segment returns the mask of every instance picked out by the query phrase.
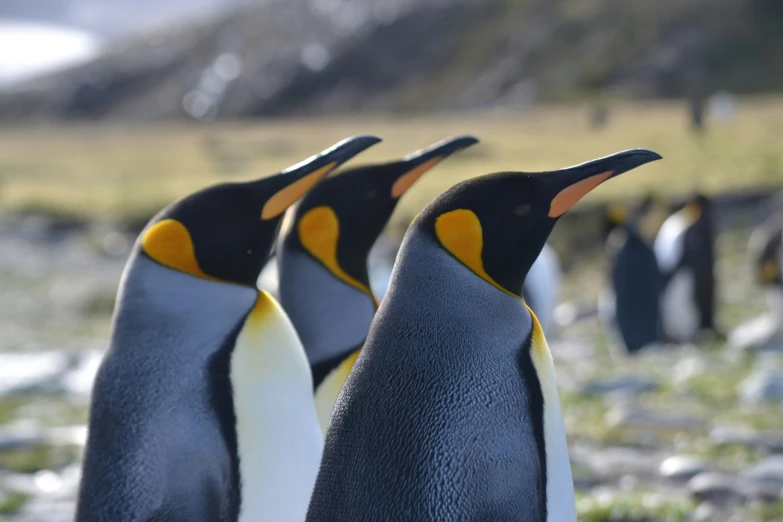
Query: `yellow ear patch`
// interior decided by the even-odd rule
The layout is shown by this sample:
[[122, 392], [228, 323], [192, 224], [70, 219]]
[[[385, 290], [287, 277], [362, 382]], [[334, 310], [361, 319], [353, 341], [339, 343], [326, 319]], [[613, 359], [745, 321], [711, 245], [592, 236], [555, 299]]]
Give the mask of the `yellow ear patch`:
[[408, 171], [397, 179], [392, 186], [391, 193], [392, 197], [396, 199], [402, 196], [422, 175], [433, 167], [443, 159], [440, 155], [439, 157], [432, 158]]
[[300, 242], [307, 251], [327, 268], [337, 278], [367, 294], [377, 303], [370, 289], [365, 285], [352, 277], [341, 268], [337, 259], [337, 248], [340, 230], [337, 216], [333, 209], [327, 206], [320, 206], [307, 211], [300, 219], [297, 226], [297, 230]]
[[681, 211], [684, 218], [689, 225], [693, 225], [701, 217], [702, 211], [701, 206], [697, 203], [692, 202], [685, 205]]
[[763, 282], [773, 282], [778, 280], [780, 276], [780, 271], [777, 263], [773, 260], [766, 260], [761, 267], [761, 278]]
[[190, 235], [186, 227], [181, 223], [173, 219], [165, 219], [155, 224], [148, 229], [142, 239], [142, 248], [149, 257], [163, 265], [204, 279], [219, 280], [202, 271], [195, 256], [195, 249]]
[[442, 246], [455, 257], [477, 275], [508, 295], [519, 298], [520, 297], [508, 291], [500, 285], [485, 271], [481, 255], [483, 247], [483, 233], [480, 221], [474, 212], [466, 209], [458, 209], [440, 215], [435, 222], [435, 233]]
[[281, 189], [267, 200], [262, 209], [261, 220], [267, 220], [272, 219], [280, 215], [324, 176], [334, 169], [337, 164], [336, 162], [331, 162]]
[[612, 175], [614, 171], [608, 171], [603, 173], [594, 175], [573, 184], [560, 191], [552, 200], [550, 206], [549, 217], [555, 218], [562, 215], [588, 193]]
[[615, 225], [619, 225], [625, 222], [628, 212], [626, 205], [620, 203], [616, 203], [609, 206], [607, 210], [607, 214], [609, 218]]

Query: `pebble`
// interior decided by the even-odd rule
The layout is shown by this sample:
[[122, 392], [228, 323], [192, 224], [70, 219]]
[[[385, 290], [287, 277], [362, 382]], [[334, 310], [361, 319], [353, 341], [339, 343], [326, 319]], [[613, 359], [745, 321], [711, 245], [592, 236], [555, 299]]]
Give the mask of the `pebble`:
[[780, 318], [775, 314], [771, 313], [756, 318], [740, 325], [731, 332], [728, 338], [729, 345], [742, 350], [769, 351], [783, 351], [783, 331], [781, 331]]
[[57, 395], [64, 394], [76, 397], [88, 397], [91, 392], [93, 382], [102, 358], [102, 350], [90, 350], [77, 355], [53, 351], [25, 353], [0, 353], [0, 397], [11, 397], [25, 395]]
[[87, 398], [91, 393], [96, 374], [103, 359], [103, 351], [99, 350], [91, 350], [86, 353], [79, 356], [78, 361], [66, 372], [59, 377], [59, 388], [69, 395]]
[[677, 455], [666, 458], [661, 464], [658, 469], [661, 476], [665, 477], [674, 481], [682, 482], [686, 482], [695, 476], [708, 470], [710, 466], [708, 462], [698, 457], [686, 455]]
[[649, 392], [658, 389], [659, 385], [657, 381], [647, 378], [639, 376], [623, 376], [591, 381], [583, 387], [582, 393], [604, 395], [608, 394], [619, 395], [638, 395], [645, 392]]
[[26, 353], [0, 353], [0, 396], [14, 396], [51, 390], [53, 381], [68, 368], [71, 363], [71, 356], [61, 352], [52, 351], [50, 352]]
[[579, 462], [580, 468], [590, 470], [592, 474], [605, 480], [616, 480], [626, 475], [645, 476], [652, 476], [661, 458], [659, 454], [630, 447], [600, 447], [584, 444], [576, 444], [570, 449], [571, 460]]
[[700, 430], [705, 424], [703, 419], [692, 416], [676, 414], [646, 409], [633, 405], [622, 404], [606, 412], [604, 420], [608, 426], [641, 429], [649, 432], [669, 430]]
[[739, 395], [745, 403], [756, 405], [769, 401], [779, 401], [783, 400], [783, 372], [778, 371], [760, 370], [755, 373], [739, 384]]
[[738, 487], [736, 478], [730, 475], [717, 472], [707, 471], [694, 476], [687, 484], [688, 489], [692, 497], [699, 502], [708, 502], [717, 506], [724, 506], [737, 503], [743, 501], [743, 496]]
[[705, 372], [707, 365], [703, 357], [695, 355], [685, 357], [677, 362], [672, 373], [674, 382], [678, 384], [684, 383], [694, 377], [701, 375]]
[[67, 426], [48, 428], [36, 427], [24, 422], [20, 422], [14, 425], [6, 425], [0, 429], [0, 451], [16, 450], [36, 446], [63, 446], [68, 445], [83, 446], [86, 440], [87, 432], [87, 425]]
[[709, 435], [711, 440], [719, 445], [739, 445], [757, 448], [773, 452], [783, 452], [783, 431], [758, 431], [748, 427], [717, 427], [712, 430]]
[[29, 499], [20, 510], [14, 520], [21, 522], [70, 522], [73, 518], [73, 514], [75, 510], [75, 500], [80, 478], [80, 465], [76, 463], [57, 471], [53, 470], [43, 470], [33, 474], [8, 473], [0, 476], [0, 490], [12, 491], [28, 495]]
[[783, 485], [783, 455], [774, 455], [764, 459], [740, 474], [743, 486], [749, 495], [767, 500], [780, 498]]

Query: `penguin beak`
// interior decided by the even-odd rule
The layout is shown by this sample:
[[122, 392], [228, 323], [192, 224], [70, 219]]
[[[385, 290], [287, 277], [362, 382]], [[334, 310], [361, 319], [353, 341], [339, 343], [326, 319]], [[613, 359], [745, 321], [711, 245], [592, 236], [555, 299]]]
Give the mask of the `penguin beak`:
[[325, 150], [283, 171], [279, 176], [283, 178], [285, 185], [270, 197], [263, 206], [261, 217], [264, 221], [279, 217], [291, 205], [331, 171], [373, 145], [382, 140], [374, 136], [364, 135], [348, 138]]
[[398, 199], [425, 173], [442, 160], [454, 153], [476, 144], [479, 140], [472, 136], [465, 135], [452, 137], [441, 141], [407, 156], [403, 158], [404, 172], [395, 181], [391, 190], [392, 199]]
[[647, 163], [661, 159], [660, 155], [652, 151], [644, 149], [632, 149], [558, 171], [552, 174], [555, 193], [551, 200], [549, 214], [549, 218], [557, 218], [561, 216], [590, 191], [605, 181]]

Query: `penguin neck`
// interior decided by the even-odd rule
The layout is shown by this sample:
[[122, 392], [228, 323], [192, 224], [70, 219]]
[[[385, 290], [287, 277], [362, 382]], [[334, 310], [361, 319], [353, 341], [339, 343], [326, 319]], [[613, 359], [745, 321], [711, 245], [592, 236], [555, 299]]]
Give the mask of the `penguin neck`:
[[312, 379], [304, 351], [293, 326], [278, 303], [266, 292], [260, 291], [255, 305], [248, 315], [238, 336], [231, 358], [230, 375], [236, 419], [237, 443], [242, 491], [239, 522], [248, 522], [258, 520], [304, 520], [321, 457], [323, 442], [312, 395]]
[[[521, 299], [505, 293], [479, 277], [436, 244], [436, 240], [412, 229], [406, 236], [393, 271], [390, 286], [379, 311], [382, 315], [386, 307], [406, 307], [412, 315], [428, 316], [443, 303], [469, 302], [466, 313], [455, 307], [446, 312], [456, 314], [451, 320], [458, 326], [470, 322], [480, 325], [478, 334], [490, 338], [489, 331], [510, 343], [509, 347], [517, 351], [529, 403], [543, 400], [543, 408], [531, 408], [524, 413], [530, 415], [530, 422], [539, 427], [538, 453], [546, 483], [547, 520], [576, 521], [574, 491], [565, 430], [561, 412], [552, 357], [542, 329], [536, 317]], [[407, 295], [414, 289], [426, 297], [412, 304]], [[474, 358], [478, 355], [484, 360], [484, 354], [470, 354]], [[512, 344], [515, 338], [519, 344]]]
[[[239, 324], [244, 316], [252, 307], [257, 293], [255, 289], [239, 285], [204, 279], [165, 267], [137, 252], [130, 258], [122, 275], [115, 308], [114, 321], [116, 329], [118, 321], [141, 321], [140, 325], [127, 325], [159, 333], [164, 330], [192, 331], [201, 333], [200, 328], [215, 321], [201, 322], [208, 317], [228, 323], [233, 327]], [[214, 346], [202, 342], [207, 350], [219, 349], [219, 342]]]
[[[239, 502], [239, 479], [234, 412], [229, 381], [225, 377], [238, 331], [256, 299], [257, 292], [251, 288], [203, 279], [162, 266], [143, 255], [132, 255], [123, 273], [114, 314], [110, 346], [101, 371], [114, 388], [125, 379], [137, 408], [118, 409], [112, 404], [112, 415], [122, 416], [122, 422], [134, 429], [122, 443], [122, 459], [106, 464], [121, 475], [134, 462], [126, 488], [134, 492], [133, 500], [139, 504], [138, 491], [152, 491], [157, 495], [175, 488], [171, 472], [186, 469], [201, 475], [203, 482], [215, 484], [201, 500], [207, 504], [219, 506], [222, 512], [235, 513]], [[139, 461], [151, 473], [139, 476]], [[192, 459], [193, 454], [206, 455], [203, 459]], [[160, 438], [161, 430], [171, 436]]]
[[377, 305], [371, 296], [337, 278], [325, 267], [307, 253], [295, 248], [284, 247], [278, 254], [279, 292], [281, 303], [299, 334], [310, 364], [314, 366], [331, 361], [337, 365], [365, 341]]

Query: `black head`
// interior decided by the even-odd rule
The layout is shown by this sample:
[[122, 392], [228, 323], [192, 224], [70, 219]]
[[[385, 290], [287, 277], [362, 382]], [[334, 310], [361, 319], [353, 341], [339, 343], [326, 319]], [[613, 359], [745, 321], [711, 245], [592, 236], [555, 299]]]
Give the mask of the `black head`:
[[634, 229], [640, 232], [645, 226], [645, 220], [648, 219], [655, 205], [655, 197], [651, 194], [646, 194], [639, 202], [634, 204], [622, 201], [611, 203], [606, 208], [605, 217], [603, 225], [603, 238], [606, 239], [615, 228], [619, 228]]
[[372, 136], [359, 136], [344, 140], [330, 148], [276, 175], [249, 182], [221, 184], [207, 188], [184, 198], [169, 206], [152, 219], [140, 236], [138, 245], [144, 255], [165, 266], [203, 278], [230, 282], [255, 287], [257, 278], [269, 255], [282, 216], [287, 208], [328, 173], [357, 154], [381, 140]]
[[396, 162], [362, 166], [345, 170], [327, 178], [305, 195], [294, 211], [292, 226], [286, 230], [284, 240], [287, 248], [294, 248], [306, 251], [334, 272], [344, 274], [368, 289], [367, 258], [372, 247], [384, 228], [403, 194], [425, 173], [442, 160], [454, 153], [475, 144], [478, 140], [470, 136], [458, 136], [437, 143], [425, 149], [416, 152]]
[[709, 220], [711, 215], [712, 206], [711, 199], [705, 194], [699, 191], [694, 191], [685, 201], [685, 203], [680, 211], [687, 221], [692, 225], [701, 220]]
[[480, 277], [507, 293], [520, 297], [523, 283], [528, 271], [539, 254], [558, 218], [587, 193], [604, 181], [644, 164], [662, 158], [656, 153], [642, 149], [634, 149], [565, 169], [544, 173], [508, 172], [488, 175], [463, 182], [450, 189], [430, 204], [414, 222], [413, 227], [431, 236], [448, 252]]

